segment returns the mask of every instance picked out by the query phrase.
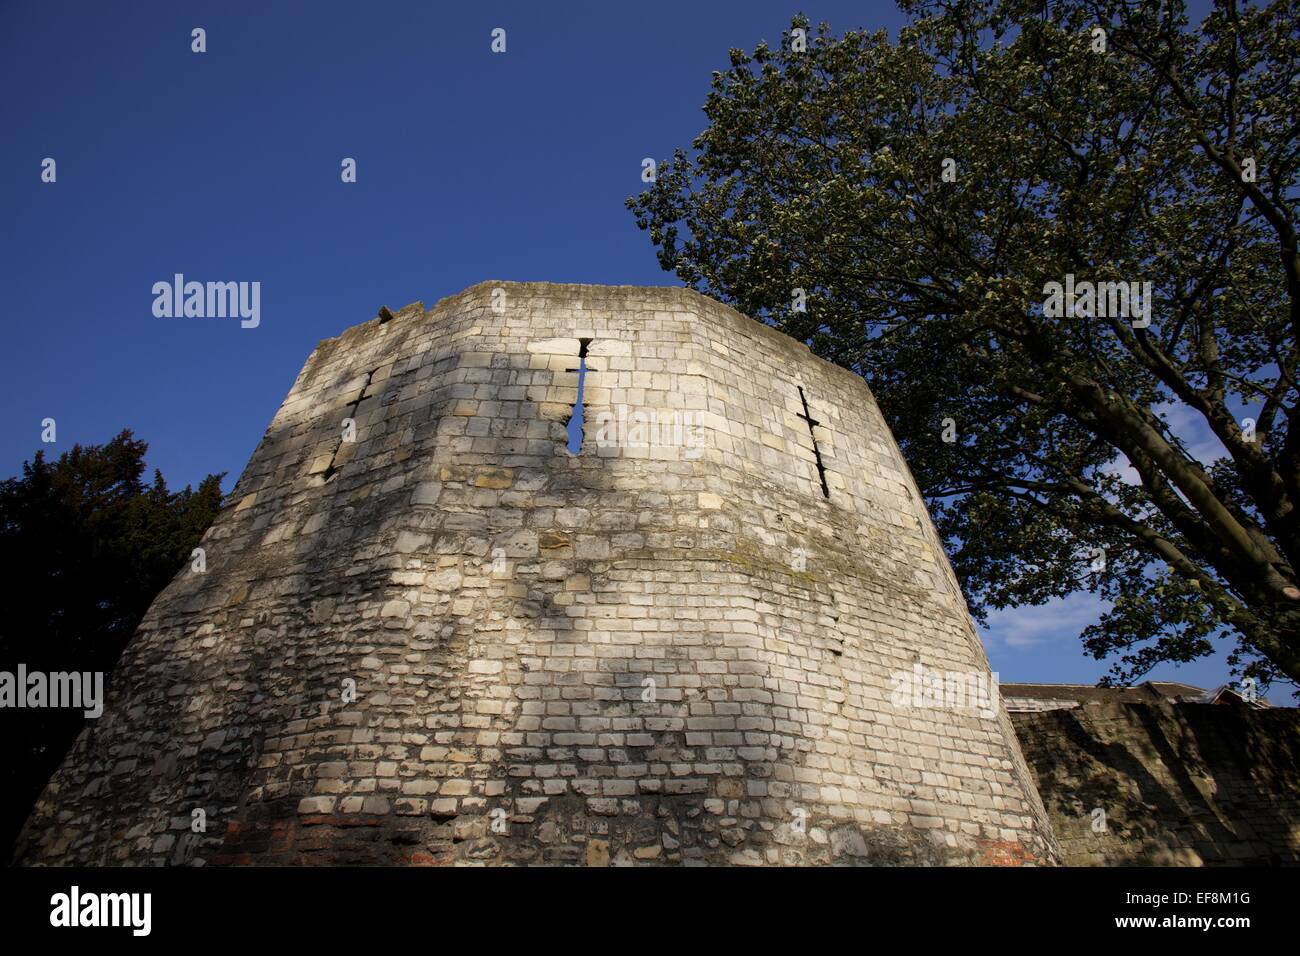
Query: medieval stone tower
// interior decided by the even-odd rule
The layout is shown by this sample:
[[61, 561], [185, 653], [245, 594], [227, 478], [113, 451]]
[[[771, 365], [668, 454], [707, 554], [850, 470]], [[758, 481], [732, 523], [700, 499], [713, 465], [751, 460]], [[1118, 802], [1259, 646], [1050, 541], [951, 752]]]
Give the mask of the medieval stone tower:
[[[483, 282], [426, 310], [418, 303], [355, 327], [315, 348], [203, 544], [207, 570], [183, 569], [152, 606], [113, 677], [105, 715], [84, 733], [46, 789], [18, 845], [21, 863], [566, 863], [920, 864], [1056, 862], [1060, 855], [1001, 703], [911, 693], [913, 674], [988, 676], [988, 663], [914, 482], [864, 382], [773, 330], [703, 296], [681, 289]], [[585, 442], [575, 455], [565, 445], [583, 368]]]

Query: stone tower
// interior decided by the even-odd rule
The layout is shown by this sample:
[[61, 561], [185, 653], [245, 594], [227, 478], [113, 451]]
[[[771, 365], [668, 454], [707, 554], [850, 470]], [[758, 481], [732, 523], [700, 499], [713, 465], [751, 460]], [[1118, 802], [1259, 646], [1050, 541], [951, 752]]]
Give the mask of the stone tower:
[[[1003, 707], [974, 691], [989, 682], [988, 663], [915, 484], [862, 378], [813, 357], [806, 347], [714, 301], [685, 289], [483, 282], [426, 310], [418, 303], [355, 327], [315, 348], [203, 544], [207, 570], [183, 569], [152, 605], [112, 680], [105, 714], [80, 739], [44, 792], [18, 844], [22, 863], [568, 863], [919, 864], [1056, 862], [1060, 855]], [[584, 442], [576, 455], [565, 444], [584, 365]]]

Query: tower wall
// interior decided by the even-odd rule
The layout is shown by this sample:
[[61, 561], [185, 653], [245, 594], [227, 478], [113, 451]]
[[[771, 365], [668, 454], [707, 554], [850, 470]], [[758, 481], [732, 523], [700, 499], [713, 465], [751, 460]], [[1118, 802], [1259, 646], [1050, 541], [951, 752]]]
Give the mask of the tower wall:
[[[153, 604], [112, 679], [106, 714], [80, 738], [40, 800], [19, 844], [19, 862], [116, 863], [1008, 863], [1057, 861], [1058, 851], [1004, 709], [918, 696], [912, 677], [935, 673], [987, 679], [988, 664], [915, 485], [864, 382], [763, 325], [689, 290], [484, 282], [425, 311], [418, 303], [322, 342], [308, 360], [203, 544], [207, 572], [182, 571]], [[577, 456], [564, 448], [584, 338], [586, 442]], [[356, 421], [356, 442], [340, 441], [345, 418]]]

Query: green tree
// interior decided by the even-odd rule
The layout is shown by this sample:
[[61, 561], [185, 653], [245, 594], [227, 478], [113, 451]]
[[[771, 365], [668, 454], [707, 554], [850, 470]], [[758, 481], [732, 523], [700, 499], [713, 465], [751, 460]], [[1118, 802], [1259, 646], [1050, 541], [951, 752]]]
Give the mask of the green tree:
[[[1296, 214], [1300, 81], [1300, 6], [1284, 0], [1257, 7], [1221, 0], [1196, 29], [1178, 2], [910, 0], [908, 25], [892, 42], [884, 32], [833, 34], [798, 17], [780, 47], [731, 52], [730, 69], [713, 75], [704, 133], [661, 165], [656, 183], [627, 202], [668, 268], [690, 285], [768, 320], [824, 356], [867, 377], [926, 495], [976, 614], [1090, 589], [1111, 607], [1082, 637], [1088, 653], [1112, 660], [1111, 681], [1131, 681], [1162, 661], [1190, 661], [1229, 640], [1233, 668], [1260, 679], [1300, 679], [1300, 591], [1297, 587], [1300, 464], [1296, 372], [1300, 285]], [[1115, 315], [1120, 299], [1056, 312], [1046, 284], [1076, 280], [1151, 283], [1151, 322]], [[1188, 453], [1186, 421], [1216, 436], [1226, 454], [1209, 464]], [[794, 289], [806, 290], [807, 311], [795, 310]], [[945, 441], [943, 420], [952, 419], [956, 441]]]
[[[0, 482], [0, 567], [9, 598], [0, 621], [0, 670], [14, 673], [20, 663], [30, 672], [110, 672], [156, 594], [190, 561], [192, 551], [222, 506], [221, 475], [208, 475], [195, 490], [169, 491], [157, 469], [150, 484], [143, 480], [147, 445], [125, 430], [103, 446], [74, 447], [50, 464], [41, 451], [23, 466], [22, 476]], [[4, 790], [0, 845], [10, 845], [40, 792], [84, 725], [82, 710], [44, 708], [6, 710], [3, 743]]]

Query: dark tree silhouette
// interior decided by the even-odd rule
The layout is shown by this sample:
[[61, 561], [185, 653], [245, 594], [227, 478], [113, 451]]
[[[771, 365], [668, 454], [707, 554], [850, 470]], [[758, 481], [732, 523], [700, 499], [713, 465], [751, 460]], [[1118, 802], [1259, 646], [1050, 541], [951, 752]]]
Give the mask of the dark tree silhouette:
[[[75, 446], [51, 464], [39, 450], [20, 476], [0, 482], [0, 568], [8, 596], [0, 624], [0, 670], [14, 675], [20, 663], [30, 672], [103, 672], [107, 677], [156, 594], [190, 561], [192, 551], [222, 506], [221, 475], [208, 475], [195, 490], [170, 491], [156, 469], [151, 483], [144, 482], [146, 444], [125, 430], [103, 446]], [[82, 710], [62, 708], [5, 708], [1, 748], [4, 779], [0, 843], [9, 847], [42, 789], [86, 722]]]

